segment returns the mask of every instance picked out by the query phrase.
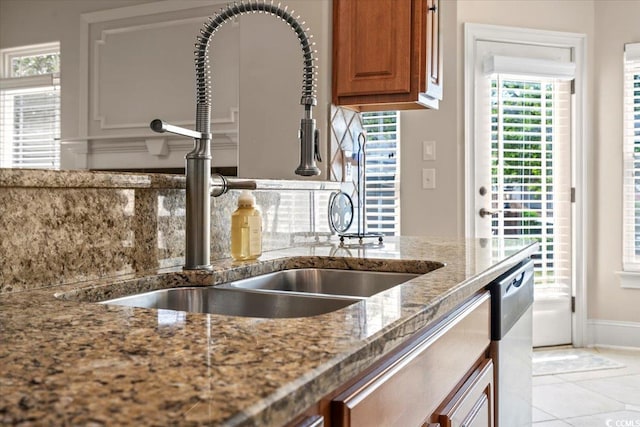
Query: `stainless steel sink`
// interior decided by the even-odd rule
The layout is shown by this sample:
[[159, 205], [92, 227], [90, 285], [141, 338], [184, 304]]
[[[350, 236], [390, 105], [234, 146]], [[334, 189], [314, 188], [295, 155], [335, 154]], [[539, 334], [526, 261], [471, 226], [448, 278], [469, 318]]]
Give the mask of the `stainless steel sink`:
[[275, 318], [308, 317], [332, 312], [419, 276], [420, 274], [368, 271], [305, 268], [279, 271], [210, 287], [182, 287], [154, 291], [108, 300], [100, 303], [125, 306], [248, 317]]
[[193, 312], [236, 316], [266, 318], [279, 318], [308, 317], [328, 313], [350, 305], [360, 300], [359, 298], [328, 296], [321, 297], [308, 295], [256, 292], [237, 289], [228, 289], [217, 287], [186, 287], [160, 290], [100, 302], [104, 304]]
[[284, 291], [288, 292], [351, 296], [358, 297], [368, 297], [419, 276], [418, 274], [387, 272], [327, 269], [307, 268], [299, 269], [285, 270], [240, 280], [221, 285], [225, 288], [235, 288], [250, 289], [262, 291]]

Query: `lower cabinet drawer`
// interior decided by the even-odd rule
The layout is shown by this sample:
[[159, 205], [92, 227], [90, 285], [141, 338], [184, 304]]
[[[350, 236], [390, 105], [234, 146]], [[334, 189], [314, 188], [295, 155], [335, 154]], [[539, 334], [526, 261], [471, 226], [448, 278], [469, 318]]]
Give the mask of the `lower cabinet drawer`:
[[494, 425], [493, 402], [494, 397], [493, 368], [493, 364], [491, 359], [485, 359], [452, 397], [443, 403], [441, 407], [437, 409], [432, 417], [432, 421], [437, 422], [440, 427], [490, 427]]
[[427, 421], [432, 413], [457, 386], [487, 350], [490, 340], [490, 322], [488, 293], [483, 293], [462, 306], [426, 332], [410, 347], [402, 351], [399, 357], [381, 367], [333, 399], [331, 406], [332, 426], [399, 426], [403, 427], [420, 426]]

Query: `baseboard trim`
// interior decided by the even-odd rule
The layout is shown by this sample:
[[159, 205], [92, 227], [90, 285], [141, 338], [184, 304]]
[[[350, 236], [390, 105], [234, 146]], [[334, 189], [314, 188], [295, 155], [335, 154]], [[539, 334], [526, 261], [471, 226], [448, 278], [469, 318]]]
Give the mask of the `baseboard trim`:
[[640, 323], [636, 322], [613, 321], [596, 319], [590, 319], [587, 322], [588, 334], [589, 338], [588, 343], [589, 346], [617, 347], [632, 348], [636, 348], [640, 349]]

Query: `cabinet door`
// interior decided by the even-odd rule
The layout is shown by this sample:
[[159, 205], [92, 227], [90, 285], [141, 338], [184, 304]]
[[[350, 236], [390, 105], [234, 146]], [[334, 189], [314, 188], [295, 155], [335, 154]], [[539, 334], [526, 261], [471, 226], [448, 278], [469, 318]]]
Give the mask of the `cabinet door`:
[[359, 95], [408, 93], [411, 89], [410, 84], [412, 39], [412, 0], [334, 0], [334, 97]]
[[426, 23], [426, 88], [425, 92], [427, 96], [438, 100], [442, 100], [442, 69], [443, 65], [442, 56], [441, 39], [439, 36], [440, 7], [439, 0], [427, 0]]
[[493, 365], [491, 359], [486, 359], [454, 395], [451, 399], [445, 402], [440, 409], [435, 412], [433, 418], [443, 427], [492, 427], [494, 424], [493, 411], [493, 395], [494, 391], [493, 380]]
[[485, 353], [489, 344], [489, 305], [487, 293], [483, 293], [456, 310], [419, 338], [413, 346], [400, 353], [386, 365], [364, 377], [353, 386], [334, 398], [331, 404], [332, 426], [350, 427], [379, 426], [420, 426], [438, 406], [452, 391], [465, 375]]
[[358, 111], [399, 110], [427, 108], [437, 108], [442, 96], [442, 52], [439, 34], [439, 0], [333, 0], [333, 66], [332, 101], [335, 105], [346, 106]]

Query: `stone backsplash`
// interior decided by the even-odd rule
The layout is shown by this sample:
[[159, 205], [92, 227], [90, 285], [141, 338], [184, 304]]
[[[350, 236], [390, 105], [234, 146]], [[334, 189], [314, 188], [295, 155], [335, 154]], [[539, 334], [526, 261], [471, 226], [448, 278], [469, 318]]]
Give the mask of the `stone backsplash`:
[[[170, 175], [25, 170], [0, 169], [0, 293], [13, 292], [35, 288], [129, 274], [148, 274], [161, 268], [178, 267], [184, 262], [185, 214], [184, 179]], [[258, 180], [258, 189], [253, 192], [263, 215], [263, 246], [265, 251], [285, 248], [330, 234], [327, 218], [327, 205], [331, 193], [339, 188], [339, 183], [311, 181], [282, 181]], [[212, 259], [229, 258], [231, 212], [235, 210], [239, 192], [232, 191], [212, 200]]]

